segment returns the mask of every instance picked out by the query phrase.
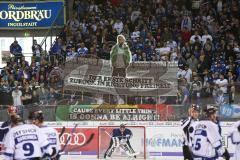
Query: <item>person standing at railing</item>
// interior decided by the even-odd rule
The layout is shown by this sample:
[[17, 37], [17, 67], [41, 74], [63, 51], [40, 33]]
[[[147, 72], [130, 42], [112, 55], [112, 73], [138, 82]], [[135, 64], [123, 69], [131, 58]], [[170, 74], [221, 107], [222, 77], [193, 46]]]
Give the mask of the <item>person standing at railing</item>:
[[132, 59], [131, 51], [130, 50], [128, 45], [127, 45], [125, 37], [122, 35], [118, 35], [117, 38], [117, 42], [112, 48], [110, 52], [111, 61], [112, 71], [112, 76], [126, 77], [126, 70], [130, 63], [131, 63]]
[[58, 38], [52, 47], [51, 50], [50, 60], [52, 64], [56, 63], [56, 60], [59, 60], [60, 56], [62, 56], [61, 53], [62, 55], [63, 45], [62, 40], [59, 38]]
[[193, 80], [190, 85], [190, 90], [191, 102], [193, 102], [197, 104], [200, 104], [201, 101], [200, 100], [202, 87], [202, 83], [200, 79], [196, 74], [193, 78]]
[[14, 90], [12, 92], [13, 102], [13, 104], [16, 108], [16, 106], [21, 106], [23, 104], [22, 101], [22, 92], [23, 91], [19, 90], [19, 86], [16, 86]]
[[21, 60], [22, 55], [23, 57], [22, 53], [22, 49], [20, 45], [19, 46], [18, 41], [14, 41], [10, 46], [10, 53], [14, 55], [14, 58], [15, 62], [18, 62], [18, 60]]
[[228, 81], [225, 77], [224, 74], [220, 74], [219, 80], [218, 78], [215, 82], [215, 83], [220, 90], [222, 90], [222, 91], [225, 95], [227, 92]]
[[32, 103], [32, 90], [29, 85], [30, 84], [26, 83], [25, 84], [22, 90], [22, 99], [21, 97], [23, 104], [24, 105], [28, 105]]
[[33, 57], [35, 57], [35, 61], [38, 62], [40, 62], [41, 58], [42, 51], [42, 47], [38, 44], [36, 40], [33, 40], [33, 44], [32, 49]]
[[50, 98], [50, 92], [48, 88], [43, 84], [45, 83], [41, 83], [39, 88], [36, 90], [38, 91], [36, 91], [39, 98], [40, 105], [47, 104], [48, 104], [48, 102]]
[[88, 48], [86, 47], [85, 46], [84, 42], [80, 43], [80, 45], [78, 47], [77, 52], [77, 56], [86, 56], [88, 53]]
[[[181, 85], [180, 87], [181, 99], [181, 101], [182, 99], [181, 104], [185, 106], [189, 106], [190, 100], [190, 94], [189, 90], [186, 85], [185, 83], [184, 85]], [[186, 79], [182, 79], [182, 81], [186, 81]]]

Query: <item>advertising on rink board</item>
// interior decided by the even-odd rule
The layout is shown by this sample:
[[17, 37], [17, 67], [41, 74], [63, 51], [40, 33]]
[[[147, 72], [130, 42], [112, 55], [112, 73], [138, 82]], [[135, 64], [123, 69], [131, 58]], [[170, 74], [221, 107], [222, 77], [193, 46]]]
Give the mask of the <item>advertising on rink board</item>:
[[182, 138], [183, 136], [180, 127], [164, 126], [159, 126], [157, 127], [151, 127], [147, 128], [147, 132], [146, 134], [147, 136], [145, 142], [147, 146], [149, 152], [149, 156], [152, 157], [158, 156], [156, 157], [163, 156], [167, 157], [172, 156], [182, 156]]
[[[72, 135], [71, 132], [73, 128], [71, 127], [66, 127], [60, 138], [60, 142], [62, 147], [67, 143], [67, 146], [66, 151], [65, 149], [65, 154], [70, 154], [89, 155], [96, 155], [98, 150], [97, 145], [98, 147], [98, 129], [96, 128], [83, 128], [77, 127], [74, 133]], [[55, 129], [60, 133], [61, 133], [63, 128], [58, 127], [56, 128]], [[69, 142], [68, 143], [67, 142], [68, 139], [69, 138], [71, 138]]]
[[4, 2], [0, 2], [0, 29], [24, 29], [29, 28], [27, 29], [36, 28], [46, 28], [51, 27], [54, 23], [54, 26], [63, 26], [65, 22], [64, 3], [63, 1], [44, 1], [26, 2], [10, 2], [2, 1]]
[[[183, 134], [180, 126], [180, 122], [175, 121], [143, 122], [136, 122], [133, 126], [130, 122], [124, 121], [120, 121], [126, 125], [133, 131], [134, 140], [139, 140], [139, 144], [145, 144], [146, 148], [145, 152], [146, 158], [152, 159], [165, 160], [182, 160], [182, 146]], [[119, 126], [120, 122], [116, 121], [108, 121], [96, 122], [98, 121], [85, 122], [50, 122], [46, 124], [53, 127], [57, 129], [60, 134], [64, 125], [66, 126], [65, 130], [60, 139], [61, 145], [64, 146], [69, 136], [71, 138], [67, 146], [65, 151], [65, 155], [72, 156], [70, 155], [78, 156], [79, 159], [83, 156], [97, 157], [100, 150], [98, 144], [101, 138], [103, 139], [104, 137], [99, 136], [99, 126], [105, 126], [105, 128], [111, 126]], [[230, 138], [228, 138], [228, 134], [233, 123], [234, 122], [222, 122], [221, 124], [222, 128], [223, 144], [228, 150], [231, 155], [234, 151], [235, 147], [231, 142]], [[139, 126], [145, 127], [145, 139], [143, 139], [140, 133], [134, 132], [137, 131], [134, 127]], [[80, 123], [72, 135], [71, 132], [74, 127], [74, 125]], [[140, 150], [138, 146], [133, 149]], [[132, 142], [132, 143], [134, 147], [134, 143]], [[111, 135], [111, 132], [108, 133]]]

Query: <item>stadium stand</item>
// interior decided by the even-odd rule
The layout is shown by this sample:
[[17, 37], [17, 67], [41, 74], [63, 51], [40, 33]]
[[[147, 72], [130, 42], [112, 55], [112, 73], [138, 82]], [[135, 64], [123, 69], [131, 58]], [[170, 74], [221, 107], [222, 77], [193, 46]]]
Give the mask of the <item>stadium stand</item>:
[[[34, 54], [31, 64], [28, 64], [22, 56], [18, 61], [11, 59], [3, 69], [0, 76], [1, 83], [0, 86], [2, 95], [8, 95], [8, 98], [1, 102], [8, 104], [12, 97], [12, 91], [18, 86], [22, 94], [21, 103], [25, 105], [34, 103], [39, 104], [56, 104], [58, 99], [59, 100], [67, 96], [62, 94], [63, 83], [63, 79], [59, 80], [66, 61], [70, 61], [77, 57], [83, 58], [90, 57], [109, 60], [110, 56], [110, 48], [115, 43], [117, 34], [122, 34], [126, 37], [132, 53], [132, 62], [145, 61], [170, 61], [168, 62], [178, 61], [178, 68], [177, 77], [179, 81], [178, 94], [177, 102], [171, 102], [189, 106], [190, 102], [203, 103], [214, 103], [219, 105], [226, 103], [238, 103], [237, 99], [238, 95], [237, 91], [240, 74], [239, 55], [240, 51], [239, 44], [240, 37], [239, 22], [239, 1], [235, 0], [229, 1], [197, 1], [193, 5], [187, 0], [172, 0], [168, 1], [164, 0], [151, 1], [141, 0], [111, 0], [105, 1], [83, 0], [75, 0], [73, 6], [73, 13], [52, 46], [48, 56], [38, 54]], [[52, 70], [60, 76], [49, 76]], [[41, 45], [39, 45], [37, 51], [42, 52]], [[69, 102], [74, 95], [68, 96]], [[33, 45], [33, 54], [36, 50]]]

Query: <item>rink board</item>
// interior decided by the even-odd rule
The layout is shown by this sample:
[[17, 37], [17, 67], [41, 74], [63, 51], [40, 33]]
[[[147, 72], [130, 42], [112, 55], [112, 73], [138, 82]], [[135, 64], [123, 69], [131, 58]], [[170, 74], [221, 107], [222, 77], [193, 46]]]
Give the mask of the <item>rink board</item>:
[[[97, 159], [98, 153], [98, 126], [115, 126], [124, 123], [130, 126], [139, 126], [137, 125], [145, 126], [146, 134], [146, 141], [145, 139], [146, 147], [146, 159], [159, 160], [182, 160], [182, 134], [179, 122], [174, 121], [170, 121], [148, 122], [113, 122], [107, 121], [109, 122], [47, 122], [47, 125], [57, 129], [59, 133], [64, 125], [66, 129], [64, 134], [64, 138], [60, 139], [61, 144], [64, 145], [66, 140], [75, 124], [78, 124], [76, 131], [72, 137], [70, 142], [66, 150], [65, 154], [60, 158], [64, 160], [84, 159], [89, 160], [93, 159]], [[222, 133], [224, 142], [224, 146], [227, 147], [230, 153], [234, 153], [234, 146], [231, 141], [227, 136], [233, 123], [234, 122], [221, 122], [222, 129]], [[123, 158], [115, 157], [111, 159], [127, 159]]]

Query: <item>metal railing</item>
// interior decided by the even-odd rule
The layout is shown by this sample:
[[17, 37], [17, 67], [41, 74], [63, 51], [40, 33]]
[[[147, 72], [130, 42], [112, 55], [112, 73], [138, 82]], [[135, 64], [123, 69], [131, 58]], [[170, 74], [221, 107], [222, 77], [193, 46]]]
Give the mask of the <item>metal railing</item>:
[[50, 47], [51, 49], [52, 45], [56, 40], [56, 38], [53, 43], [52, 38], [52, 33], [53, 29], [56, 29], [56, 22], [59, 17], [64, 11], [65, 7], [65, 2], [64, 4], [60, 10], [58, 12], [56, 17], [52, 23], [51, 26], [47, 31], [44, 37], [44, 38], [40, 44], [41, 47], [44, 45], [45, 52], [47, 53], [46, 49], [47, 47], [47, 42], [46, 44], [47, 37], [50, 37], [51, 47]]

